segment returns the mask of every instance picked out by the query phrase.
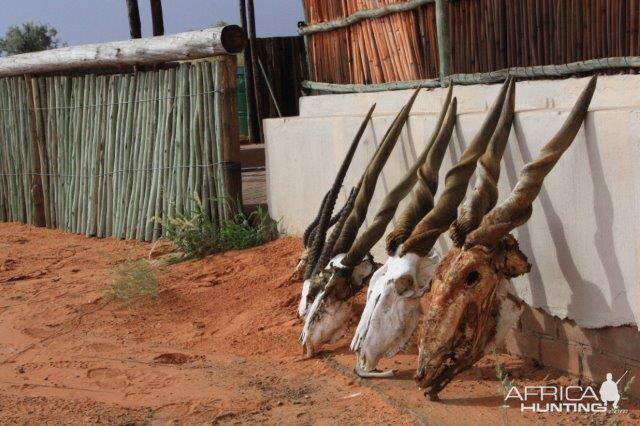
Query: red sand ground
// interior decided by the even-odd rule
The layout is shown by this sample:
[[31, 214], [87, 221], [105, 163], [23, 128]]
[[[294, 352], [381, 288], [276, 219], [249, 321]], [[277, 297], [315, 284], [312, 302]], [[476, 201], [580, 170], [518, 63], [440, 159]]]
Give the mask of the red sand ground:
[[[300, 284], [287, 281], [300, 249], [299, 239], [287, 237], [254, 249], [225, 253], [162, 268], [159, 297], [130, 304], [103, 299], [104, 290], [115, 266], [126, 259], [148, 256], [151, 245], [132, 241], [100, 240], [12, 223], [0, 225], [0, 423], [167, 423], [177, 419], [181, 423], [280, 423], [325, 424], [344, 423], [520, 424], [546, 421], [589, 424], [634, 423], [639, 411], [635, 409], [623, 414], [521, 414], [518, 408], [500, 409], [502, 400], [491, 357], [485, 358], [445, 389], [439, 403], [426, 401], [412, 380], [416, 352], [391, 359], [381, 366], [399, 368], [399, 374], [392, 380], [360, 380], [351, 371], [355, 357], [347, 350], [347, 337], [316, 359], [303, 359], [297, 338], [302, 324], [295, 314]], [[570, 384], [572, 379], [550, 369], [536, 367], [521, 360], [500, 355], [500, 359], [517, 384]], [[630, 401], [623, 400], [623, 408], [632, 408]]]

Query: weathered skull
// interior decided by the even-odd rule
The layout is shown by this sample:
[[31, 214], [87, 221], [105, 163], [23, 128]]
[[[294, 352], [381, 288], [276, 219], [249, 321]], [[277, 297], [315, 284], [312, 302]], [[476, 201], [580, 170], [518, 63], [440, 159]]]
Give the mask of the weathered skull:
[[[542, 148], [538, 158], [524, 166], [515, 188], [499, 206], [490, 211], [486, 208], [497, 198], [496, 179], [488, 173], [474, 193], [468, 210], [451, 226], [455, 246], [438, 266], [431, 290], [431, 303], [425, 317], [425, 322], [419, 347], [420, 351], [418, 367], [415, 379], [432, 399], [436, 399], [438, 394], [455, 375], [471, 366], [488, 350], [497, 344], [521, 312], [521, 303], [509, 294], [507, 287], [508, 279], [528, 272], [531, 268], [524, 254], [519, 250], [517, 242], [508, 232], [528, 221], [532, 213], [532, 204], [539, 193], [544, 179], [574, 140], [586, 115], [596, 84], [594, 76], [581, 94], [565, 122], [556, 135]], [[425, 227], [427, 237], [430, 227]]]
[[411, 253], [403, 257], [391, 256], [384, 265], [374, 273], [369, 286], [365, 308], [351, 343], [351, 350], [357, 351], [358, 359], [355, 372], [362, 377], [388, 377], [392, 372], [375, 372], [378, 361], [384, 356], [391, 357], [404, 348], [416, 328], [421, 313], [420, 298], [430, 287], [432, 277], [439, 259], [437, 253], [433, 252], [429, 256], [421, 257]]
[[[509, 235], [501, 241], [497, 248], [490, 250], [480, 246], [475, 246], [468, 249], [452, 248], [437, 268], [430, 291], [431, 301], [425, 317], [425, 326], [421, 340], [416, 379], [420, 385], [424, 386], [428, 395], [436, 395], [456, 374], [472, 365], [494, 344], [498, 329], [506, 331], [509, 324], [500, 324], [503, 320], [509, 322], [519, 317], [519, 308], [508, 296], [506, 280], [529, 272], [530, 265], [513, 237]], [[515, 314], [508, 314], [516, 309]]]
[[324, 343], [333, 343], [343, 336], [354, 314], [353, 309], [353, 296], [364, 286], [376, 267], [370, 255], [354, 269], [344, 267], [340, 262], [344, 254], [334, 257], [330, 263], [315, 279], [319, 281], [324, 281], [325, 285], [317, 286], [318, 291], [308, 309], [300, 340], [308, 356], [313, 356]]

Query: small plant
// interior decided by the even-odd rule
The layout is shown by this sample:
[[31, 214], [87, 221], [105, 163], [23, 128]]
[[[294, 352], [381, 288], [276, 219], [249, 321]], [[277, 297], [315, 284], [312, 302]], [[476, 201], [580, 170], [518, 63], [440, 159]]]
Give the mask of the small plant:
[[145, 259], [140, 259], [126, 261], [117, 266], [105, 294], [107, 299], [115, 299], [127, 302], [131, 302], [139, 298], [152, 297], [157, 297], [159, 288], [157, 271], [155, 267]]
[[259, 206], [247, 216], [242, 212], [238, 211], [231, 220], [226, 220], [221, 223], [220, 228], [220, 240], [227, 249], [243, 249], [263, 244], [274, 239], [277, 235], [277, 224], [273, 222], [265, 211]]
[[205, 210], [201, 201], [195, 194], [193, 198], [195, 207], [189, 215], [179, 215], [175, 217], [166, 219], [156, 219], [163, 226], [165, 238], [173, 242], [177, 251], [182, 252], [182, 257], [171, 260], [176, 261], [202, 257], [209, 254], [228, 250], [243, 249], [263, 244], [277, 237], [277, 223], [272, 221], [266, 212], [259, 207], [247, 216], [242, 211], [240, 207], [236, 206], [235, 213], [231, 219], [221, 221], [219, 227], [214, 224]]
[[[500, 384], [500, 390], [503, 395], [503, 401], [505, 397], [506, 398], [509, 392], [515, 385], [515, 383], [509, 379], [508, 373], [505, 371], [502, 365], [499, 361], [494, 351], [495, 361], [495, 366], [496, 376]], [[502, 407], [505, 408], [509, 408], [505, 401]]]
[[185, 258], [201, 257], [207, 254], [219, 251], [221, 250], [219, 234], [211, 220], [204, 210], [202, 202], [196, 195], [194, 199], [195, 208], [190, 215], [178, 215], [174, 217], [163, 220], [157, 219], [162, 225], [164, 232], [164, 237], [169, 240], [175, 245], [176, 249], [182, 253]]
[[621, 394], [621, 398], [622, 397], [627, 394], [634, 382], [635, 382], [636, 376], [632, 376], [627, 382]]

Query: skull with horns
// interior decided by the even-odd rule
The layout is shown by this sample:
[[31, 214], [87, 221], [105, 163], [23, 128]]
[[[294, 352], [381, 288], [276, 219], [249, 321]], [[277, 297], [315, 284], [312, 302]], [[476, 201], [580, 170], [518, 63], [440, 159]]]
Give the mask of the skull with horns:
[[[438, 121], [429, 141], [413, 165], [395, 187], [391, 189], [384, 199], [370, 226], [356, 238], [358, 229], [364, 220], [370, 199], [374, 191], [376, 181], [384, 163], [375, 159], [380, 153], [376, 153], [361, 180], [360, 203], [356, 196], [350, 218], [352, 224], [350, 228], [344, 228], [333, 250], [334, 259], [326, 267], [314, 276], [317, 291], [313, 296], [312, 303], [306, 316], [301, 340], [310, 356], [324, 343], [335, 340], [341, 336], [353, 315], [353, 299], [365, 283], [363, 272], [370, 276], [373, 271], [373, 265], [368, 252], [383, 235], [388, 224], [394, 216], [399, 204], [411, 191], [417, 181], [432, 182], [437, 179], [438, 171], [454, 127], [456, 112], [456, 101], [449, 89]], [[416, 91], [405, 107], [400, 112], [387, 132], [379, 150], [387, 155], [392, 150], [407, 119], [411, 107], [418, 92]], [[409, 225], [415, 216], [405, 214], [405, 224]], [[367, 271], [362, 270], [362, 265], [368, 265]]]
[[[484, 163], [484, 171], [459, 217], [453, 224], [450, 233], [455, 245], [437, 267], [431, 286], [431, 299], [419, 344], [418, 368], [415, 379], [430, 398], [436, 399], [439, 392], [460, 372], [470, 367], [485, 353], [500, 342], [506, 331], [519, 317], [522, 302], [508, 292], [507, 283], [510, 278], [525, 274], [530, 270], [530, 265], [510, 231], [526, 222], [532, 214], [532, 204], [540, 191], [544, 179], [572, 143], [584, 120], [596, 85], [596, 77], [593, 77], [581, 94], [561, 129], [541, 150], [538, 158], [524, 166], [515, 188], [502, 203], [492, 210], [497, 198], [496, 182], [499, 164]], [[441, 228], [426, 222], [416, 228], [415, 237], [405, 243], [400, 256], [413, 252], [425, 254], [434, 242], [434, 230]]]
[[[446, 175], [444, 190], [434, 207], [434, 197], [437, 187], [437, 169], [423, 168], [419, 183], [414, 191], [410, 204], [397, 221], [396, 227], [387, 237], [388, 260], [372, 277], [367, 296], [366, 306], [351, 343], [351, 349], [357, 352], [356, 373], [362, 377], [389, 377], [394, 371], [378, 372], [376, 366], [380, 358], [393, 356], [405, 346], [416, 329], [421, 312], [420, 299], [429, 289], [438, 259], [433, 247], [436, 240], [455, 218], [457, 208], [465, 194], [468, 182], [479, 162], [481, 173], [475, 189], [484, 192], [483, 180], [489, 178], [497, 179], [494, 170], [504, 151], [513, 119], [515, 82], [508, 80], [504, 85], [479, 131], [458, 162]], [[428, 245], [415, 245], [427, 230], [430, 238]], [[446, 145], [432, 154], [442, 159]], [[452, 121], [449, 125], [453, 126], [455, 115]]]

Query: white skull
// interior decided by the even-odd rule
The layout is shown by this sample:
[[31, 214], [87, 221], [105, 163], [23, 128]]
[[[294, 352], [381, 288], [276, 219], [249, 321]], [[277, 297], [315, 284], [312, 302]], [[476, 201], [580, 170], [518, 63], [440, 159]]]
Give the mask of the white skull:
[[[351, 343], [351, 349], [358, 353], [358, 369], [369, 372], [375, 370], [378, 362], [383, 356], [391, 357], [404, 348], [417, 326], [421, 311], [420, 306], [420, 298], [429, 288], [430, 282], [440, 258], [433, 250], [428, 256], [422, 257], [409, 253], [402, 257], [396, 256], [390, 257], [385, 264], [373, 276], [368, 290], [365, 308]], [[413, 284], [400, 293], [396, 284], [400, 278], [407, 279]]]

